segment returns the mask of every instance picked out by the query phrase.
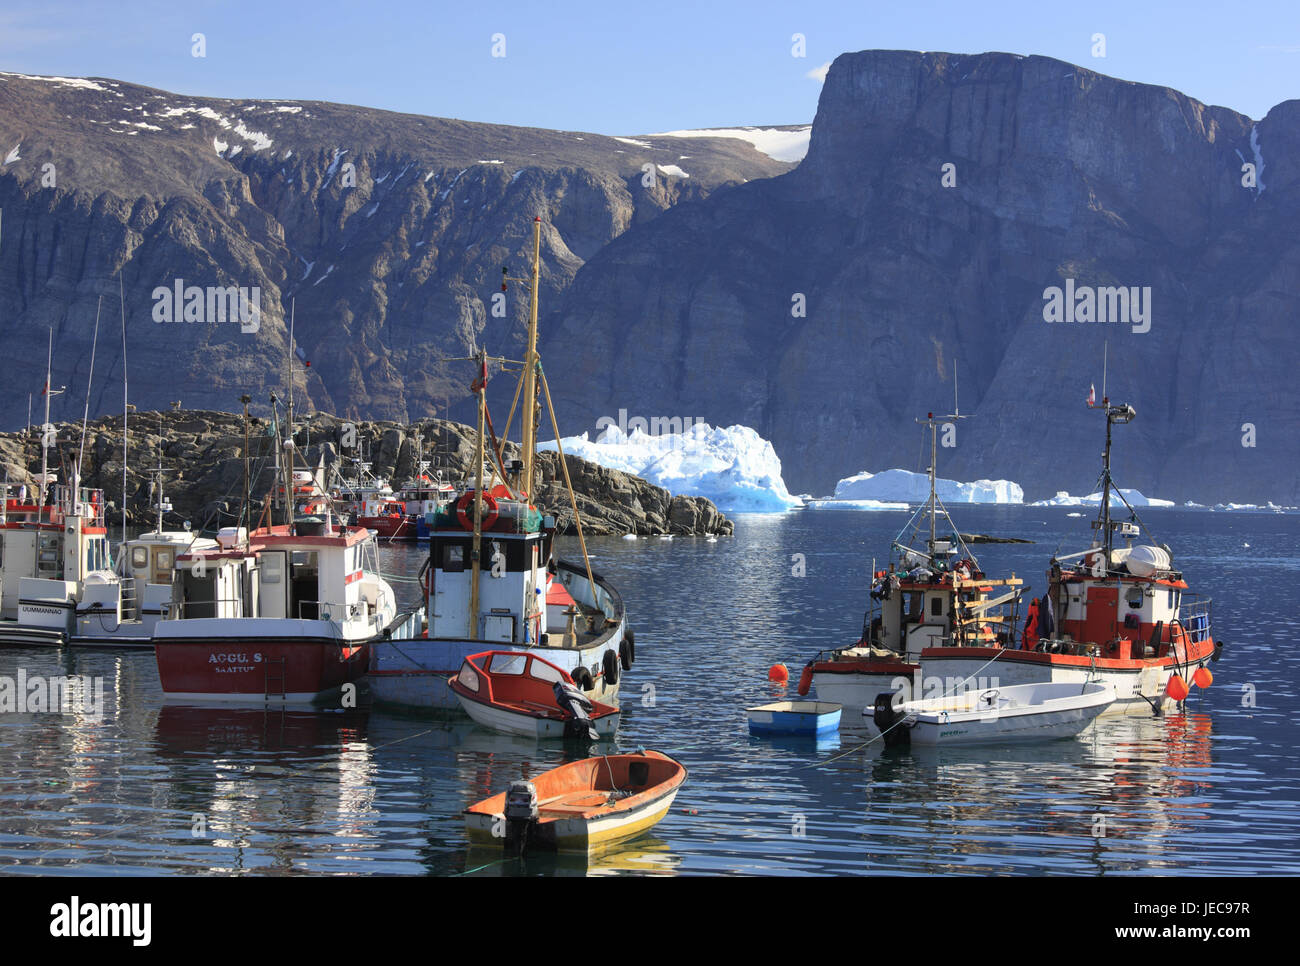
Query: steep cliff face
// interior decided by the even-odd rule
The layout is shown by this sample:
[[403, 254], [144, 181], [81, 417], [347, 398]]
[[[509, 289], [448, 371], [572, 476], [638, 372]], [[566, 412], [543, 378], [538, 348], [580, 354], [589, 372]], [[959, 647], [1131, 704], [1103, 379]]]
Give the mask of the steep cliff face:
[[[828, 491], [837, 478], [864, 468], [924, 467], [915, 417], [952, 408], [954, 372], [964, 415], [938, 468], [948, 478], [1005, 477], [1020, 481], [1030, 497], [1062, 487], [1081, 491], [1096, 478], [1104, 424], [1083, 405], [1091, 382], [1101, 395], [1104, 354], [1109, 394], [1138, 408], [1138, 421], [1120, 432], [1114, 470], [1124, 484], [1173, 499], [1300, 500], [1294, 457], [1300, 407], [1291, 386], [1300, 351], [1295, 321], [1300, 303], [1299, 101], [1286, 101], [1258, 122], [1167, 89], [1124, 82], [1048, 58], [871, 51], [838, 57], [826, 78], [807, 157], [795, 171], [684, 206], [614, 241], [585, 265], [544, 329], [552, 360], [564, 346], [566, 370], [550, 366], [569, 432], [592, 426], [601, 415], [688, 416], [753, 426], [775, 443], [792, 490]], [[1139, 289], [1128, 322], [1045, 322], [1045, 289], [1081, 292], [1122, 286]], [[1255, 164], [1256, 187], [1243, 186], [1243, 163]]]
[[[672, 205], [703, 198], [722, 186], [790, 169], [736, 138], [615, 138], [411, 116], [317, 102], [235, 101], [185, 97], [117, 81], [0, 76], [0, 195], [0, 324], [10, 357], [26, 372], [0, 396], [0, 421], [12, 427], [26, 422], [27, 393], [41, 391], [49, 327], [56, 338], [54, 382], [71, 390], [55, 400], [55, 419], [81, 415], [98, 302], [103, 296], [91, 413], [120, 410], [122, 359], [118, 274], [125, 307], [132, 403], [161, 408], [178, 399], [188, 407], [233, 410], [243, 391], [261, 399], [284, 378], [288, 319], [312, 366], [296, 379], [313, 406], [347, 415], [405, 420], [447, 411], [466, 396], [463, 372], [443, 362], [481, 344], [504, 356], [520, 356], [528, 291], [512, 284], [499, 315], [492, 314], [503, 264], [522, 277], [531, 263], [533, 217], [543, 218], [541, 304], [553, 302], [585, 260], [631, 226], [648, 222]], [[261, 307], [256, 333], [230, 320], [183, 321], [189, 286], [208, 288], [242, 287]], [[184, 284], [175, 322], [156, 323], [154, 290], [175, 287]]]

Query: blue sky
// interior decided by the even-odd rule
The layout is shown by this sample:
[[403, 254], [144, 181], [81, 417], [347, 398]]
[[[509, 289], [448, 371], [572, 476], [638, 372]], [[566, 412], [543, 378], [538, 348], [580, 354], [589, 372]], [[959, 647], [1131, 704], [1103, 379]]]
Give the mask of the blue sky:
[[[1252, 3], [1037, 2], [699, 2], [447, 3], [398, 0], [299, 3], [274, 0], [95, 2], [8, 0], [0, 12], [0, 69], [29, 73], [110, 77], [183, 93], [216, 96], [331, 100], [422, 114], [611, 134], [648, 133], [690, 127], [809, 122], [815, 114], [820, 82], [809, 75], [842, 52], [873, 47], [970, 52], [993, 50], [1053, 56], [1129, 80], [1161, 84], [1259, 118], [1281, 100], [1300, 96], [1300, 4], [1295, 0], [1262, 0]], [[191, 36], [205, 34], [206, 57], [191, 56]], [[792, 57], [792, 34], [806, 37], [806, 57]], [[1095, 33], [1106, 35], [1106, 57], [1091, 56]], [[505, 35], [505, 57], [492, 57], [493, 34]]]

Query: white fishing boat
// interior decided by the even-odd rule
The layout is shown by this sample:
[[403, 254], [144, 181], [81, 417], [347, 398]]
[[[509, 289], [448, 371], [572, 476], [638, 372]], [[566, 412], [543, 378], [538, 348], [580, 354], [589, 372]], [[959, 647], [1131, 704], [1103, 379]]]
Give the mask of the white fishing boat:
[[[535, 218], [531, 307], [527, 354], [521, 364], [478, 352], [471, 391], [477, 399], [476, 453], [468, 478], [448, 490], [431, 492], [437, 507], [422, 518], [429, 534], [429, 555], [419, 575], [428, 623], [425, 636], [398, 644], [378, 642], [372, 650], [369, 683], [376, 702], [418, 710], [459, 710], [459, 702], [446, 683], [468, 657], [484, 650], [536, 650], [568, 675], [589, 700], [607, 701], [617, 693], [622, 672], [630, 668], [635, 657], [632, 631], [628, 628], [622, 598], [609, 582], [592, 569], [562, 449], [560, 464], [569, 493], [582, 560], [568, 563], [552, 554], [558, 521], [535, 506], [537, 415], [544, 399], [557, 440], [560, 436], [545, 378], [536, 349], [541, 221]], [[521, 459], [506, 460], [488, 410], [486, 396], [490, 364], [519, 366], [518, 406], [522, 415]], [[508, 437], [510, 419], [500, 438]]]
[[905, 744], [939, 746], [1037, 741], [1076, 736], [1117, 700], [1113, 686], [1104, 683], [1062, 684], [1042, 683], [967, 691], [959, 694], [912, 701], [899, 701], [897, 693], [880, 694], [874, 706], [862, 712], [870, 727], [881, 732], [887, 745]]

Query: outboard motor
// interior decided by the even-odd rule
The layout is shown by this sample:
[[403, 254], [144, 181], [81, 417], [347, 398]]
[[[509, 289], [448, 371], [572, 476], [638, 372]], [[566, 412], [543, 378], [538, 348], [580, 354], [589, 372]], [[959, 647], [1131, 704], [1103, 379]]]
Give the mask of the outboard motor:
[[882, 733], [886, 747], [896, 747], [910, 744], [910, 736], [908, 728], [901, 725], [905, 715], [894, 707], [896, 692], [885, 692], [877, 695], [874, 705], [873, 721]]
[[575, 738], [597, 740], [599, 736], [589, 713], [594, 707], [591, 701], [576, 687], [561, 680], [554, 683], [553, 690], [558, 706], [571, 716], [565, 721], [565, 739]]
[[507, 851], [515, 855], [521, 855], [527, 845], [530, 832], [538, 817], [538, 800], [535, 786], [530, 781], [516, 780], [511, 783], [506, 794], [504, 813], [506, 824], [506, 831], [504, 844]]

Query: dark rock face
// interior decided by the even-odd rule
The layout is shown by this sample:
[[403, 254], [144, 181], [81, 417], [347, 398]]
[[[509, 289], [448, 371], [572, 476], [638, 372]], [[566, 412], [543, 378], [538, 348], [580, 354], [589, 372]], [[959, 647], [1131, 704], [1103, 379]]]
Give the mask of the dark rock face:
[[[1300, 424], [1300, 395], [1292, 389], [1300, 348], [1295, 321], [1300, 304], [1300, 100], [1283, 103], [1258, 122], [1167, 89], [1130, 83], [1047, 58], [871, 51], [836, 58], [826, 80], [806, 159], [792, 172], [684, 205], [616, 239], [586, 263], [542, 331], [565, 432], [580, 432], [621, 408], [645, 416], [693, 415], [717, 424], [743, 423], [773, 441], [792, 491], [829, 492], [837, 479], [863, 469], [925, 469], [915, 417], [951, 410], [956, 375], [962, 414], [953, 447], [939, 450], [939, 471], [948, 478], [1013, 478], [1032, 500], [1061, 489], [1088, 493], [1099, 469], [1105, 423], [1083, 405], [1092, 382], [1101, 398], [1104, 343], [1108, 343], [1107, 392], [1137, 408], [1138, 420], [1117, 430], [1114, 470], [1122, 484], [1171, 499], [1300, 502], [1294, 443]], [[1150, 324], [1044, 322], [1044, 291], [1069, 279], [1079, 287], [1150, 287]], [[1260, 162], [1257, 188], [1243, 187], [1243, 162]], [[941, 181], [948, 163], [956, 185]]]
[[[514, 283], [494, 316], [503, 264], [517, 277], [530, 274], [534, 216], [543, 219], [541, 305], [552, 304], [584, 261], [614, 238], [679, 203], [699, 200], [727, 185], [790, 169], [737, 139], [625, 139], [412, 116], [319, 102], [239, 101], [188, 97], [108, 80], [67, 81], [0, 74], [0, 158], [17, 145], [17, 160], [0, 165], [0, 324], [11, 356], [26, 374], [0, 395], [0, 425], [24, 425], [29, 391], [40, 401], [48, 329], [54, 331], [54, 383], [72, 390], [55, 401], [54, 420], [81, 417], [98, 299], [103, 297], [91, 414], [121, 411], [122, 347], [118, 273], [122, 284], [132, 403], [164, 410], [177, 399], [190, 408], [230, 410], [244, 391], [260, 399], [284, 380], [289, 320], [313, 367], [295, 375], [297, 390], [319, 410], [403, 422], [452, 411], [471, 418], [463, 380], [445, 359], [465, 356], [478, 344], [516, 359], [522, 354], [529, 293]], [[186, 286], [257, 289], [261, 314], [255, 333], [205, 310], [204, 321], [155, 322], [155, 290], [181, 279]], [[689, 177], [667, 176], [656, 165], [683, 165]]]
[[[135, 527], [154, 524], [151, 467], [165, 466], [164, 491], [175, 509], [165, 519], [174, 528], [189, 520], [196, 528], [235, 524], [244, 490], [244, 429], [241, 416], [204, 410], [135, 413], [128, 424], [127, 521]], [[585, 534], [732, 534], [733, 524], [703, 497], [676, 496], [642, 479], [571, 456], [565, 456]], [[372, 473], [397, 485], [415, 475], [417, 460], [415, 433], [420, 432], [424, 457], [451, 482], [467, 477], [475, 455], [472, 428], [432, 418], [412, 427], [380, 422], [354, 422], [355, 439], [372, 465]], [[111, 416], [87, 425], [82, 485], [104, 488], [110, 521], [120, 524], [123, 486], [123, 417]], [[346, 420], [320, 413], [311, 416], [295, 438], [307, 467], [336, 464], [352, 479], [358, 450], [344, 448]], [[538, 506], [555, 516], [560, 532], [576, 533], [571, 505], [556, 453], [539, 453]], [[274, 484], [273, 444], [266, 420], [261, 420], [250, 429], [250, 488], [256, 521]], [[24, 469], [40, 471], [40, 449], [36, 434], [0, 434], [0, 468], [11, 481], [25, 480]], [[58, 452], [70, 457], [80, 449], [81, 424], [56, 424]], [[52, 449], [50, 462], [65, 482], [69, 476]], [[517, 445], [505, 444], [506, 459], [518, 456]]]

